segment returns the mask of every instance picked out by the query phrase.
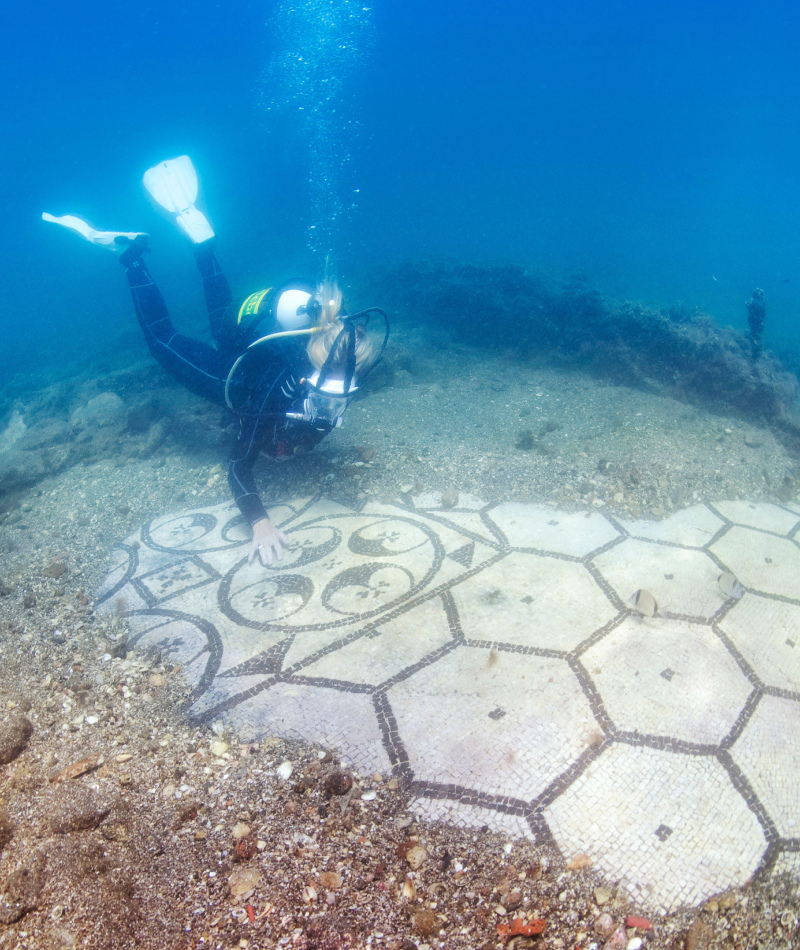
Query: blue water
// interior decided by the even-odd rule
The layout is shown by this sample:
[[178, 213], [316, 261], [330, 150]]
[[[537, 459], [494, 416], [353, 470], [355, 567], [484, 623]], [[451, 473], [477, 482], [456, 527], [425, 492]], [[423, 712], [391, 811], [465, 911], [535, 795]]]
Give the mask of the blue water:
[[[13, 9], [0, 40], [3, 213], [0, 222], [0, 373], [48, 373], [140, 347], [122, 275], [111, 256], [39, 221], [41, 211], [82, 214], [99, 227], [146, 230], [154, 236], [150, 263], [177, 318], [191, 324], [201, 307], [199, 284], [181, 238], [147, 203], [140, 183], [143, 170], [160, 159], [187, 152], [198, 167], [225, 269], [242, 296], [281, 277], [324, 270], [326, 252], [340, 276], [428, 255], [518, 262], [554, 277], [580, 271], [601, 293], [664, 305], [679, 301], [708, 310], [720, 323], [745, 324], [744, 301], [757, 285], [766, 292], [768, 346], [789, 347], [800, 335], [800, 12], [791, 2], [671, 2], [498, 0], [377, 0], [372, 6], [342, 1], [221, 3], [204, 0], [58, 3], [49, 1]], [[310, 69], [288, 69], [295, 52], [306, 57]]]

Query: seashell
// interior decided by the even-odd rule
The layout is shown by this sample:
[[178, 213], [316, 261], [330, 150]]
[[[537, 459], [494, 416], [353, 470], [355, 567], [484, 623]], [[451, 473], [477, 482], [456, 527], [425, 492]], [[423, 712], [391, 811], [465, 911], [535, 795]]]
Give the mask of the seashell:
[[641, 615], [647, 617], [652, 617], [656, 615], [658, 611], [658, 606], [653, 594], [644, 589], [639, 589], [631, 596], [630, 601], [637, 612]]
[[744, 593], [744, 589], [742, 585], [732, 573], [725, 572], [718, 576], [718, 587], [725, 597], [731, 599], [741, 599]]

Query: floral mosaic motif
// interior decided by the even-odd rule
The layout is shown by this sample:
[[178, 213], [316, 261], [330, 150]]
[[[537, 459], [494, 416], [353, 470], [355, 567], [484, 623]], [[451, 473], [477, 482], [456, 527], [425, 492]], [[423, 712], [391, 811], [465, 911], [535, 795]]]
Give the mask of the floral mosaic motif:
[[[408, 788], [419, 814], [555, 841], [567, 856], [585, 851], [599, 869], [656, 912], [700, 903], [712, 894], [785, 863], [796, 849], [800, 676], [798, 515], [789, 507], [741, 503], [697, 505], [659, 523], [620, 522], [597, 511], [586, 517], [540, 505], [470, 503], [444, 511], [430, 495], [424, 506], [367, 504], [357, 512], [318, 498], [281, 504], [271, 514], [293, 544], [273, 568], [247, 563], [248, 531], [231, 504], [164, 516], [121, 544], [99, 597], [109, 606], [126, 603], [137, 647], [156, 646], [182, 664], [193, 687], [196, 719], [227, 719], [245, 740], [278, 733], [334, 746], [364, 772], [390, 771]], [[651, 591], [660, 608], [654, 617], [635, 614], [628, 598], [641, 587]], [[735, 572], [746, 589], [743, 599], [728, 599], [716, 581], [723, 571]]]

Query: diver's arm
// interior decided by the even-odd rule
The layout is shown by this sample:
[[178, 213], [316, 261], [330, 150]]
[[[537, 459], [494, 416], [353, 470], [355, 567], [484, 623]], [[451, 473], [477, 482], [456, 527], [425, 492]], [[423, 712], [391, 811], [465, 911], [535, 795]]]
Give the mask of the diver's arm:
[[229, 468], [229, 482], [234, 499], [241, 513], [251, 526], [253, 533], [247, 561], [251, 563], [258, 554], [264, 566], [271, 566], [274, 557], [280, 560], [282, 556], [282, 547], [288, 546], [288, 540], [285, 534], [275, 527], [270, 521], [256, 488], [252, 468], [259, 453], [259, 444], [256, 439], [257, 431], [257, 420], [246, 419], [242, 426], [239, 439], [232, 453]]
[[257, 430], [257, 420], [245, 419], [241, 426], [239, 438], [231, 454], [228, 473], [229, 483], [234, 500], [243, 516], [251, 526], [258, 521], [267, 518], [266, 510], [257, 491], [253, 474], [253, 465], [260, 452], [260, 443], [256, 440]]

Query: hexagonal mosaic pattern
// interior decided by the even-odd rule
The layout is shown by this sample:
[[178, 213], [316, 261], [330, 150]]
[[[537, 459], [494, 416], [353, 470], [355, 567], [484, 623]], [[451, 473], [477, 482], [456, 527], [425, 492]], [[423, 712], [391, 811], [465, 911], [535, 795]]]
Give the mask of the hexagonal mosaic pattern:
[[[158, 517], [120, 545], [99, 597], [103, 604], [128, 615], [136, 648], [155, 647], [181, 665], [194, 688], [193, 715], [199, 720], [226, 720], [245, 740], [276, 734], [333, 747], [358, 770], [394, 774], [408, 789], [414, 809], [426, 818], [554, 842], [567, 857], [581, 852], [654, 912], [695, 904], [762, 871], [790, 865], [800, 846], [797, 787], [800, 783], [800, 513], [788, 507], [737, 501], [694, 506], [658, 523], [617, 521], [609, 515], [565, 513], [541, 504], [485, 504], [470, 496], [455, 509], [442, 509], [435, 495], [392, 505], [369, 503], [357, 512], [321, 498], [287, 501], [269, 512], [293, 542], [283, 561], [269, 569], [246, 563], [248, 530], [231, 504]], [[659, 604], [655, 617], [639, 616], [629, 598], [644, 587]], [[734, 572], [746, 590], [741, 600], [728, 598], [717, 582], [722, 572]]]

